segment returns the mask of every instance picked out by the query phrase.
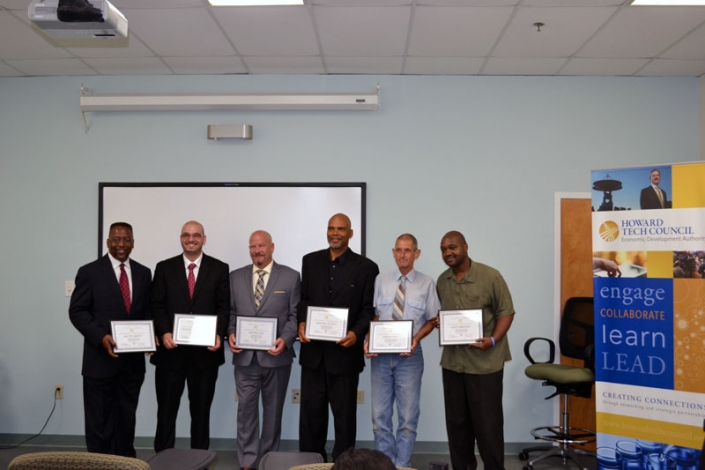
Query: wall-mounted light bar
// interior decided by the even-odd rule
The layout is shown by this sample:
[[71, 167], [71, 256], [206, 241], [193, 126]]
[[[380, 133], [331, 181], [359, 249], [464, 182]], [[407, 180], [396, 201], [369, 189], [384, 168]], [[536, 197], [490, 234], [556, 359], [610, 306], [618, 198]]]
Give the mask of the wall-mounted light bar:
[[272, 94], [212, 95], [91, 95], [85, 88], [80, 97], [80, 107], [83, 112], [104, 111], [225, 111], [229, 110], [250, 111], [322, 111], [331, 110], [354, 111], [376, 111], [379, 106], [379, 92], [371, 94], [358, 93], [332, 94]]

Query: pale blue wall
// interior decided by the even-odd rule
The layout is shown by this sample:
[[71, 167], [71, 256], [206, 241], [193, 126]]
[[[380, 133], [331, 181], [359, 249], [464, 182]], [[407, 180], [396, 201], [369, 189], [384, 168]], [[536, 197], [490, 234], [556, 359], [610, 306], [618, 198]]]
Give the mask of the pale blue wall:
[[[73, 278], [79, 266], [96, 258], [98, 182], [178, 181], [303, 182], [363, 181], [368, 184], [368, 255], [386, 269], [394, 267], [390, 251], [397, 234], [411, 232], [418, 236], [423, 253], [416, 266], [434, 278], [445, 268], [437, 250], [442, 234], [451, 229], [461, 230], [468, 238], [471, 257], [500, 269], [509, 284], [518, 313], [510, 334], [514, 359], [505, 370], [506, 442], [527, 442], [530, 428], [550, 421], [552, 403], [542, 401], [547, 391], [524, 376], [523, 342], [530, 336], [551, 335], [553, 320], [553, 193], [590, 191], [591, 169], [698, 160], [699, 151], [698, 78], [674, 78], [305, 76], [0, 78], [0, 212], [2, 216], [0, 294], [0, 433], [36, 433], [51, 409], [53, 384], [65, 384], [65, 397], [44, 433], [78, 435], [83, 433], [80, 364], [82, 339], [68, 321], [64, 281]], [[90, 116], [91, 132], [85, 133], [78, 102], [81, 83], [100, 93], [219, 93], [372, 92], [379, 81], [382, 102], [378, 112], [96, 113]], [[427, 341], [419, 441], [445, 441], [438, 349], [435, 332]], [[233, 438], [235, 431], [232, 367], [221, 367], [212, 421], [212, 437]], [[137, 435], [153, 436], [156, 409], [151, 365], [140, 402]], [[252, 123], [255, 137], [251, 142], [207, 141], [206, 125]], [[286, 404], [283, 439], [297, 439], [298, 405]], [[358, 440], [372, 440], [368, 403], [359, 407]], [[185, 408], [179, 419], [179, 436], [189, 435]], [[369, 399], [369, 372], [360, 377]], [[290, 386], [299, 386], [298, 365]], [[326, 244], [321, 226], [321, 248]]]

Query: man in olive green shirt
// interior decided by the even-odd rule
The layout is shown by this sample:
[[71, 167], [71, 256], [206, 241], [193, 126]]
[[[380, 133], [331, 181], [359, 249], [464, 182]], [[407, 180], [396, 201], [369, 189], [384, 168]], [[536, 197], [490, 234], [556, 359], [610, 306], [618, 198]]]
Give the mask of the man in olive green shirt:
[[442, 259], [450, 267], [437, 278], [437, 289], [443, 310], [482, 309], [483, 321], [483, 337], [468, 345], [444, 347], [441, 360], [447, 432], [452, 465], [455, 470], [477, 469], [477, 462], [474, 452], [476, 439], [485, 470], [502, 470], [504, 466], [504, 448], [502, 394], [503, 369], [505, 361], [512, 360], [506, 335], [515, 314], [509, 289], [500, 273], [491, 267], [472, 261], [468, 256], [468, 245], [462, 233], [453, 230], [444, 236], [441, 242]]

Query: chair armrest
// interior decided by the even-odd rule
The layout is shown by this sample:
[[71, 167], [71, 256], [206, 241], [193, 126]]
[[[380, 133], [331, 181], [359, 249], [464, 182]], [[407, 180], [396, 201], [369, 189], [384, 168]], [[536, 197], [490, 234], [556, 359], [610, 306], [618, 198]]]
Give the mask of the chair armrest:
[[589, 369], [593, 372], [595, 372], [595, 351], [594, 344], [586, 346], [584, 353], [584, 366]]
[[[531, 364], [542, 363], [553, 363], [555, 358], [555, 343], [551, 339], [538, 337], [533, 337], [528, 339], [525, 343], [524, 348], [524, 353], [525, 357], [529, 360]], [[536, 361], [531, 355], [530, 351], [531, 345], [536, 341], [544, 341], [548, 343], [549, 347], [549, 359], [546, 361]]]

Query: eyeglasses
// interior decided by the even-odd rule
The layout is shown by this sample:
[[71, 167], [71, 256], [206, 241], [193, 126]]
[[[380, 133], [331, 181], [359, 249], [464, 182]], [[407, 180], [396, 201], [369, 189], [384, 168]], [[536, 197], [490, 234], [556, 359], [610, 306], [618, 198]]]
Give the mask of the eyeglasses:
[[194, 234], [183, 233], [181, 236], [182, 239], [187, 239], [192, 238], [198, 240], [202, 239], [203, 235], [198, 233]]
[[127, 245], [129, 245], [133, 244], [134, 240], [132, 238], [126, 237], [122, 238], [118, 237], [114, 237], [114, 238], [109, 239], [109, 242], [114, 245], [119, 245], [121, 241], [122, 242]]

